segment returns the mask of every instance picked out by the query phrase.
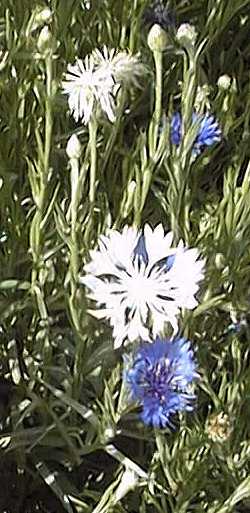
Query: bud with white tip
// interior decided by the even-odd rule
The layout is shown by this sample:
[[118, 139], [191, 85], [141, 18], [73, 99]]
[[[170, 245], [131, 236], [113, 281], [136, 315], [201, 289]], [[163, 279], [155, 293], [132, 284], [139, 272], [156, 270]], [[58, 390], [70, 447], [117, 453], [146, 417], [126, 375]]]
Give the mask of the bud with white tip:
[[229, 89], [231, 85], [231, 79], [227, 74], [220, 76], [217, 82], [218, 88], [225, 91]]
[[181, 24], [177, 32], [176, 37], [177, 40], [180, 44], [182, 46], [185, 48], [190, 48], [190, 46], [194, 46], [195, 43], [197, 38], [197, 33], [194, 26], [191, 25], [187, 23], [183, 23], [185, 24]]
[[66, 152], [69, 159], [79, 159], [81, 154], [81, 145], [77, 135], [73, 134], [69, 139], [66, 148]]
[[38, 11], [35, 17], [35, 23], [39, 24], [37, 25], [47, 24], [51, 22], [52, 20], [52, 14], [51, 10], [47, 7]]
[[42, 29], [39, 35], [37, 45], [38, 49], [41, 54], [45, 54], [52, 49], [52, 35], [50, 30], [48, 26], [46, 24]]
[[165, 49], [167, 45], [168, 40], [168, 36], [166, 32], [160, 25], [156, 24], [154, 24], [150, 30], [148, 35], [147, 42], [149, 47], [153, 52], [156, 51], [163, 52]]

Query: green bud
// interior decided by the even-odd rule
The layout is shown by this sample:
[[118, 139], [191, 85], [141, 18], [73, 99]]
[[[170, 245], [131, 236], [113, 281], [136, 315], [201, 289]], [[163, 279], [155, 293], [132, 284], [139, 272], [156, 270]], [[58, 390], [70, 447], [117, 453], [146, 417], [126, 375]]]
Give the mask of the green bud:
[[217, 253], [215, 256], [215, 265], [218, 270], [220, 270], [224, 269], [226, 265], [226, 261], [224, 255], [221, 253]]
[[231, 79], [227, 74], [220, 76], [217, 82], [218, 88], [224, 90], [224, 91], [229, 90], [229, 89], [231, 85]]
[[150, 30], [148, 36], [147, 42], [150, 49], [154, 52], [154, 51], [158, 51], [160, 52], [164, 51], [167, 45], [168, 40], [168, 36], [165, 30], [161, 28], [161, 26], [157, 24], [154, 24]]
[[187, 23], [183, 23], [185, 24], [181, 24], [177, 32], [176, 38], [180, 45], [184, 47], [185, 48], [189, 48], [195, 44], [197, 38], [197, 34], [194, 26], [191, 25]]
[[66, 152], [69, 159], [79, 159], [81, 154], [81, 145], [78, 138], [74, 133], [69, 139], [66, 148]]
[[39, 35], [37, 45], [38, 49], [41, 54], [45, 54], [46, 53], [52, 49], [52, 35], [50, 30], [48, 26], [46, 24], [42, 29]]
[[45, 24], [46, 23], [50, 23], [52, 20], [52, 13], [50, 9], [46, 7], [38, 12], [37, 13], [35, 18], [35, 22], [39, 25]]

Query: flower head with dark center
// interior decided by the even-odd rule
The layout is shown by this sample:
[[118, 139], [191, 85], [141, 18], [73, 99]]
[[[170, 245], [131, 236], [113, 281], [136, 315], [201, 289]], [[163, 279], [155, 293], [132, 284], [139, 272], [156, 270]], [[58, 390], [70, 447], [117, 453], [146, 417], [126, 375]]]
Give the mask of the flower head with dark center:
[[153, 344], [143, 343], [135, 354], [132, 365], [123, 375], [131, 393], [131, 399], [138, 402], [142, 408], [141, 417], [144, 423], [158, 428], [164, 427], [172, 425], [171, 418], [176, 412], [189, 411], [193, 409], [193, 402], [194, 396], [190, 391], [191, 384], [198, 375], [196, 371], [196, 365], [194, 360], [193, 353], [190, 347], [190, 342], [183, 338], [177, 338], [172, 341], [157, 338]]
[[[206, 115], [198, 115], [197, 113], [193, 113], [192, 118], [192, 122], [193, 124], [198, 122], [198, 131], [193, 147], [193, 152], [196, 157], [206, 146], [208, 147], [221, 140], [221, 130], [217, 121], [212, 115], [204, 114]], [[179, 112], [173, 114], [171, 122], [171, 143], [178, 146], [181, 142], [183, 135], [183, 127], [182, 118]]]
[[154, 230], [147, 224], [142, 232], [132, 227], [125, 226], [122, 231], [110, 230], [108, 235], [99, 237], [99, 249], [90, 252], [91, 260], [84, 268], [86, 274], [79, 280], [90, 289], [89, 298], [97, 302], [97, 309], [89, 311], [97, 318], [108, 318], [113, 327], [114, 345], [117, 349], [125, 340], [132, 341], [138, 338], [151, 341], [162, 332], [166, 323], [171, 324], [174, 334], [178, 331], [177, 318], [181, 308], [193, 309], [197, 304], [195, 295], [199, 288], [198, 283], [203, 277], [204, 261], [198, 259], [198, 250], [185, 248], [181, 240], [176, 247], [172, 246], [173, 236], [172, 232], [165, 234], [162, 225], [158, 225]]

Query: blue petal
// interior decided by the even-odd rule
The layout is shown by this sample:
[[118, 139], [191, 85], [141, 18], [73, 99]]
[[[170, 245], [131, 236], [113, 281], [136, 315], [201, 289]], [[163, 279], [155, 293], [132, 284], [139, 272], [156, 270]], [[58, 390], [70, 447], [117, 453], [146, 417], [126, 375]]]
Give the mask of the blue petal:
[[181, 141], [182, 136], [181, 135], [181, 129], [182, 125], [181, 116], [179, 112], [177, 112], [173, 114], [171, 122], [171, 133], [170, 131], [171, 140], [172, 144], [179, 145]]

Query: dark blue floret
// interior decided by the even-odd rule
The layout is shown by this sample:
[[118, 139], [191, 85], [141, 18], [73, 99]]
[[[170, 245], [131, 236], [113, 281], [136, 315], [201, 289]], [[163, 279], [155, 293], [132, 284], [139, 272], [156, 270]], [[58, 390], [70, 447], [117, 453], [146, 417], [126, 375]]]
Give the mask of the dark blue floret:
[[175, 259], [175, 255], [172, 255], [168, 257], [166, 263], [166, 270], [169, 271], [172, 267], [174, 263]]
[[[198, 134], [196, 138], [194, 146], [197, 152], [205, 146], [210, 146], [216, 142], [220, 141], [221, 137], [221, 131], [216, 120], [211, 116], [207, 115], [201, 118], [200, 126]], [[196, 115], [193, 120], [197, 119]]]
[[141, 260], [142, 259], [146, 266], [148, 263], [148, 256], [145, 243], [145, 238], [143, 234], [141, 234], [139, 238], [136, 246], [134, 250], [134, 256], [139, 256]]
[[172, 144], [177, 145], [179, 145], [181, 141], [182, 136], [181, 131], [182, 127], [182, 123], [181, 116], [179, 112], [177, 112], [173, 114], [171, 122], [171, 140]]
[[132, 399], [139, 402], [142, 407], [141, 417], [144, 423], [158, 428], [162, 427], [171, 426], [171, 418], [173, 414], [182, 411], [192, 410], [192, 401], [194, 397], [189, 390], [189, 386], [197, 375], [196, 370], [196, 365], [193, 358], [193, 353], [190, 347], [190, 343], [186, 339], [178, 338], [173, 341], [165, 340], [160, 340], [158, 337], [154, 343], [143, 343], [134, 356], [134, 361], [132, 366], [127, 372], [125, 378], [130, 388]]
[[175, 15], [172, 9], [171, 10], [168, 6], [164, 6], [162, 0], [156, 0], [151, 6], [145, 9], [143, 16], [143, 20], [144, 24], [151, 28], [154, 24], [158, 24], [165, 30], [171, 27], [175, 27]]

